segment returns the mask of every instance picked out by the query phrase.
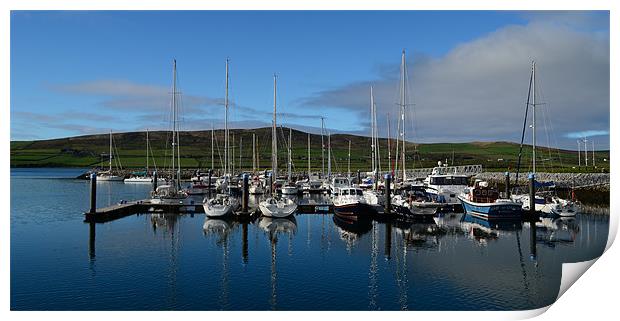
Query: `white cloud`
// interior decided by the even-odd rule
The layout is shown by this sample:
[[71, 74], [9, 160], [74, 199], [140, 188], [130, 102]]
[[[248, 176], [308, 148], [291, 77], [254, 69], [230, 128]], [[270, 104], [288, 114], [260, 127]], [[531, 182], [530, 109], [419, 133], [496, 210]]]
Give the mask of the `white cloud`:
[[[409, 76], [414, 106], [410, 116], [416, 128], [416, 135], [407, 135], [411, 139], [424, 142], [494, 141], [499, 140], [517, 141], [520, 137], [530, 74], [530, 60], [536, 60], [539, 102], [546, 102], [537, 112], [541, 134], [546, 121], [548, 129], [554, 128], [550, 136], [550, 144], [572, 148], [574, 141], [565, 139], [566, 133], [588, 129], [609, 130], [609, 34], [577, 30], [564, 23], [558, 24], [537, 20], [526, 25], [507, 26], [473, 41], [458, 45], [444, 56], [437, 58], [409, 59]], [[388, 77], [382, 74], [378, 81], [360, 81], [337, 88], [327, 89], [299, 101], [301, 105], [323, 108], [340, 108], [351, 111], [365, 125], [369, 117], [369, 86], [373, 85], [379, 112], [379, 122], [382, 134], [386, 133], [386, 113], [391, 113], [394, 134], [398, 83], [398, 75]], [[395, 66], [399, 61], [399, 53], [395, 53]]]

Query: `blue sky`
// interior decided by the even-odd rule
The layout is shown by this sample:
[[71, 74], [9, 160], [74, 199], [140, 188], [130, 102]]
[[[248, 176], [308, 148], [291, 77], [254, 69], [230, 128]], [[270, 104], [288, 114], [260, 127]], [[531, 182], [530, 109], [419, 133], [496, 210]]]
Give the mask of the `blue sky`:
[[[368, 86], [376, 85], [380, 124], [387, 123], [387, 113], [394, 110], [401, 49], [406, 48], [414, 108], [411, 112], [411, 140], [429, 142], [519, 140], [531, 59], [539, 60], [542, 98], [551, 106], [548, 112], [550, 144], [575, 149], [578, 133], [596, 133], [597, 147], [608, 148], [609, 141], [609, 16], [607, 12], [564, 13], [560, 12], [392, 11], [262, 11], [147, 11], [49, 12], [13, 11], [11, 15], [11, 139], [43, 139], [104, 132], [167, 128], [172, 59], [177, 58], [179, 83], [183, 96], [183, 129], [195, 130], [222, 126], [225, 58], [231, 57], [232, 127], [269, 126], [272, 103], [272, 73], [279, 74], [278, 98], [281, 123], [305, 130], [316, 131], [320, 124], [319, 115], [327, 117], [326, 125], [334, 132], [368, 133]], [[564, 82], [576, 74], [583, 82]], [[500, 127], [495, 116], [504, 118]], [[579, 101], [595, 105], [585, 108]]]

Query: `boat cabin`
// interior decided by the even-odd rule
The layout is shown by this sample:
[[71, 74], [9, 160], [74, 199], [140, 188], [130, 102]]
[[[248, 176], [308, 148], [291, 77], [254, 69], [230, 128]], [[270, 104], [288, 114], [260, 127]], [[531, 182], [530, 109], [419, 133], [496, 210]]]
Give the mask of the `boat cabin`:
[[339, 195], [344, 196], [363, 196], [363, 190], [359, 188], [341, 188], [339, 191]]
[[478, 203], [494, 203], [499, 197], [499, 193], [497, 188], [489, 186], [488, 182], [484, 181], [476, 180], [473, 187], [469, 188], [468, 200]]

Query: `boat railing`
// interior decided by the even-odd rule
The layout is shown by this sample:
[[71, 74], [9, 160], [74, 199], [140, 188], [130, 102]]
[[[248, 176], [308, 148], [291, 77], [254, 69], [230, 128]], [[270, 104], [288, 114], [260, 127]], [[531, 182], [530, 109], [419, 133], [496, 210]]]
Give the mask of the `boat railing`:
[[462, 165], [460, 166], [446, 166], [430, 168], [423, 168], [408, 170], [407, 175], [408, 178], [422, 178], [426, 177], [431, 174], [440, 175], [446, 175], [450, 174], [471, 176], [477, 174], [482, 173], [482, 165]]

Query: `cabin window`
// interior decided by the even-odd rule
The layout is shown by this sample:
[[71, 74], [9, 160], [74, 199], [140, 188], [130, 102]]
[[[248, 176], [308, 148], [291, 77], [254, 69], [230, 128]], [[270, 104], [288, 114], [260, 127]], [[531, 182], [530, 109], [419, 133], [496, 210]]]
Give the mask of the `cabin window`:
[[363, 191], [361, 190], [357, 190], [356, 192], [358, 196], [363, 196]]
[[349, 191], [347, 190], [342, 190], [341, 193], [343, 195], [348, 195], [349, 193]]

